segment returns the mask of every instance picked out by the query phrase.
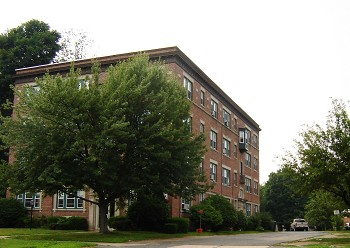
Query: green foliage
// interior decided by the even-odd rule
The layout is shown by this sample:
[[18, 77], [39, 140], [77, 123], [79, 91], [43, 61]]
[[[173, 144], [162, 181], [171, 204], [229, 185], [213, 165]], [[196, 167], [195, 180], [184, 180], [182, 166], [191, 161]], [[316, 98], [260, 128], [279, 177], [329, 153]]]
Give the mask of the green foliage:
[[262, 227], [261, 219], [259, 215], [255, 214], [247, 218], [247, 224], [245, 230], [256, 230], [260, 227]]
[[80, 71], [71, 70], [65, 77], [60, 75], [53, 76], [47, 75], [35, 83], [41, 88], [38, 92], [30, 85], [14, 92], [21, 100], [14, 107], [16, 119], [2, 118], [3, 123], [0, 127], [0, 136], [7, 146], [13, 148], [15, 159], [14, 163], [6, 168], [11, 188], [14, 192], [32, 191], [37, 192], [41, 190], [50, 195], [58, 191], [73, 192], [88, 187], [96, 193], [100, 210], [101, 232], [107, 232], [107, 206], [117, 198], [128, 197], [130, 190], [184, 196], [191, 196], [206, 187], [198, 171], [198, 165], [205, 151], [203, 135], [197, 136], [189, 131], [186, 121], [190, 116], [191, 103], [187, 99], [185, 90], [176, 78], [167, 72], [166, 67], [159, 63], [150, 63], [148, 57], [143, 54], [109, 68], [103, 82], [98, 79], [99, 68], [93, 67], [94, 76], [87, 78], [90, 87], [78, 87], [81, 78]]
[[[36, 20], [31, 20], [15, 28], [10, 30], [0, 35], [0, 115], [10, 116], [12, 113], [12, 108], [2, 108], [2, 105], [8, 101], [12, 102], [14, 98], [13, 93], [11, 89], [11, 85], [14, 84], [15, 69], [49, 63], [54, 57], [56, 53], [60, 48], [57, 42], [60, 37], [59, 33], [50, 29], [49, 25], [43, 22]], [[8, 149], [3, 148], [3, 143], [0, 137], [0, 165], [4, 159], [4, 161], [8, 161]], [[5, 188], [7, 187], [6, 180], [1, 178], [2, 171], [0, 167], [0, 197], [4, 197]], [[0, 124], [2, 123], [0, 119]]]
[[[190, 210], [190, 218], [191, 222], [196, 228], [200, 228], [200, 216], [201, 218], [201, 226], [203, 229], [209, 231], [209, 230], [214, 231], [218, 230], [218, 227], [223, 223], [223, 219], [221, 214], [220, 211], [215, 209], [214, 207], [207, 203], [203, 202], [199, 204], [191, 207]], [[199, 210], [203, 210], [203, 214], [199, 214], [198, 212]]]
[[235, 225], [235, 230], [245, 230], [245, 229], [247, 225], [247, 218], [245, 214], [241, 211], [237, 211], [236, 213], [237, 217], [237, 221]]
[[163, 228], [163, 232], [165, 233], [174, 234], [178, 232], [178, 225], [175, 223], [166, 223]]
[[299, 216], [304, 216], [305, 205], [307, 201], [307, 197], [303, 195], [299, 192], [299, 188], [300, 184], [299, 182], [298, 175], [292, 170], [288, 168], [283, 168], [275, 172], [271, 173], [268, 180], [265, 185], [261, 186], [261, 210], [265, 212], [269, 212], [274, 220], [278, 222], [289, 223], [291, 219], [293, 219]]
[[9, 227], [19, 227], [23, 225], [24, 218], [26, 217], [26, 210], [20, 202], [14, 199], [10, 199], [2, 198], [4, 199], [0, 199], [0, 228]]
[[88, 230], [88, 224], [87, 219], [83, 217], [73, 216], [72, 217], [64, 218], [58, 218], [56, 223], [50, 223], [49, 225], [49, 229], [56, 230]]
[[0, 35], [0, 105], [5, 103], [6, 99], [13, 101], [13, 93], [10, 88], [10, 84], [14, 84], [15, 69], [49, 63], [54, 57], [56, 53], [59, 49], [58, 40], [60, 38], [60, 34], [56, 31], [50, 29], [49, 25], [43, 22], [33, 19], [23, 24]]
[[159, 230], [166, 222], [169, 217], [170, 210], [167, 201], [163, 198], [152, 195], [151, 196], [147, 195], [141, 195], [143, 196], [138, 196], [136, 201], [129, 206], [127, 214], [129, 219], [131, 220], [133, 225], [140, 229], [145, 230]]
[[226, 230], [233, 229], [237, 220], [236, 211], [233, 206], [229, 201], [229, 200], [225, 198], [222, 196], [216, 195], [212, 195], [204, 200], [204, 203], [207, 203], [214, 207], [215, 209], [219, 211], [222, 217], [223, 221], [221, 225], [216, 227], [216, 229], [221, 230]]
[[266, 230], [273, 230], [273, 222], [271, 216], [267, 213], [262, 212], [258, 213], [255, 213], [251, 216], [247, 218], [247, 224], [245, 228], [245, 230], [252, 230], [250, 231], [259, 230], [261, 231]]
[[344, 222], [342, 216], [338, 215], [334, 215], [331, 217], [333, 228], [338, 231], [342, 229], [344, 224]]
[[175, 217], [167, 220], [168, 223], [173, 223], [177, 224], [178, 229], [177, 230], [178, 233], [188, 233], [189, 229], [189, 219], [187, 218]]
[[334, 214], [334, 210], [338, 209], [343, 209], [345, 208], [344, 204], [340, 198], [334, 197], [331, 193], [321, 190], [313, 193], [310, 197], [309, 201], [306, 206], [306, 210], [305, 217], [308, 222], [310, 226], [316, 226], [320, 230], [327, 230], [332, 229], [333, 225], [332, 222], [332, 218]]
[[108, 219], [108, 225], [109, 227], [119, 231], [125, 231], [132, 230], [132, 224], [131, 220], [130, 220], [125, 216], [113, 216]]
[[329, 114], [325, 127], [320, 125], [308, 126], [300, 133], [300, 140], [296, 142], [297, 150], [295, 154], [286, 154], [284, 166], [288, 167], [294, 170], [299, 176], [300, 187], [306, 192], [312, 192], [321, 189], [331, 192], [333, 195], [341, 197], [346, 204], [350, 207], [350, 145], [350, 120], [347, 112], [347, 108], [344, 102], [340, 100], [332, 100], [333, 107]]
[[259, 212], [261, 213], [256, 213], [253, 215], [258, 215], [261, 221], [261, 227], [265, 230], [270, 230], [274, 231], [273, 227], [273, 222], [272, 218], [270, 214], [266, 212]]

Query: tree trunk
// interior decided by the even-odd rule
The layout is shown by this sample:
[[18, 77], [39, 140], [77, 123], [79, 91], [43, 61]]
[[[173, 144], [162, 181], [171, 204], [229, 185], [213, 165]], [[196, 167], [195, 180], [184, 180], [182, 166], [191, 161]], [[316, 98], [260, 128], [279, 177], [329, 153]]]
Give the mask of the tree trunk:
[[104, 201], [100, 201], [99, 204], [99, 215], [100, 233], [109, 233], [108, 226], [108, 220], [107, 216], [108, 210], [108, 203]]

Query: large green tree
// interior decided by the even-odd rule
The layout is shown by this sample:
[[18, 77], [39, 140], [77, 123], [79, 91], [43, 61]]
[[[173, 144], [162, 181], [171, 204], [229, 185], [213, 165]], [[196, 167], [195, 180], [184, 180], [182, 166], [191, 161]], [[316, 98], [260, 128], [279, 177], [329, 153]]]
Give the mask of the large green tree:
[[0, 35], [0, 104], [4, 103], [7, 99], [12, 101], [13, 97], [13, 93], [9, 86], [14, 83], [15, 69], [26, 67], [50, 63], [60, 48], [58, 41], [61, 35], [56, 31], [50, 29], [49, 25], [41, 21], [35, 20], [33, 19]]
[[159, 62], [151, 63], [146, 55], [139, 55], [108, 69], [107, 75], [103, 82], [99, 79], [99, 67], [92, 67], [93, 75], [82, 84], [80, 73], [73, 70], [66, 76], [46, 76], [36, 82], [40, 88], [39, 92], [30, 86], [14, 92], [21, 100], [14, 107], [16, 118], [3, 118], [3, 124], [0, 129], [1, 137], [12, 150], [15, 159], [12, 165], [8, 167], [9, 183], [13, 192], [29, 191], [34, 192], [42, 190], [47, 194], [53, 194], [59, 191], [73, 194], [80, 189], [91, 189], [96, 195], [97, 200], [85, 199], [99, 205], [100, 232], [107, 232], [107, 213], [108, 205], [120, 197], [127, 197], [132, 189], [141, 192], [145, 189], [174, 195], [187, 197], [194, 194], [203, 187], [203, 179], [198, 172], [198, 166], [205, 151], [202, 135], [198, 136], [190, 132], [188, 121], [191, 104], [186, 97], [184, 89], [175, 77], [167, 72], [166, 67]]
[[[1, 34], [0, 35], [0, 112], [4, 115], [10, 116], [12, 112], [11, 108], [6, 111], [1, 107], [7, 100], [13, 101], [13, 92], [10, 87], [14, 82], [15, 70], [19, 68], [28, 67], [42, 64], [46, 64], [52, 61], [56, 53], [60, 48], [58, 42], [60, 35], [56, 30], [50, 30], [49, 24], [36, 20], [31, 20], [13, 29], [9, 30]], [[0, 164], [2, 160], [7, 161], [8, 157], [7, 150], [3, 150], [0, 148]], [[0, 193], [7, 185], [3, 185], [0, 181]], [[0, 146], [3, 144], [0, 139]], [[0, 197], [3, 195], [1, 192]]]
[[339, 197], [350, 207], [350, 128], [350, 120], [347, 111], [346, 104], [341, 100], [332, 99], [333, 107], [330, 112], [327, 119], [326, 125], [323, 127], [317, 124], [313, 126], [308, 126], [305, 130], [300, 133], [300, 140], [296, 142], [296, 150], [295, 154], [289, 153], [285, 156], [284, 166], [293, 169], [299, 176], [299, 184], [305, 192], [313, 192], [322, 189], [331, 193], [335, 196]]
[[284, 223], [288, 223], [294, 218], [303, 217], [304, 215], [305, 205], [307, 201], [307, 197], [299, 193], [299, 187], [298, 178], [295, 172], [288, 168], [283, 168], [275, 172], [270, 173], [269, 179], [265, 184], [261, 186], [261, 211], [270, 213], [273, 219], [278, 222]]
[[311, 194], [308, 202], [305, 208], [306, 210], [305, 217], [309, 224], [309, 226], [317, 226], [318, 229], [323, 230], [332, 229], [333, 225], [332, 223], [332, 219], [334, 216], [334, 210], [342, 210], [346, 207], [343, 201], [338, 197], [336, 197], [332, 194], [328, 192], [323, 190], [319, 190]]

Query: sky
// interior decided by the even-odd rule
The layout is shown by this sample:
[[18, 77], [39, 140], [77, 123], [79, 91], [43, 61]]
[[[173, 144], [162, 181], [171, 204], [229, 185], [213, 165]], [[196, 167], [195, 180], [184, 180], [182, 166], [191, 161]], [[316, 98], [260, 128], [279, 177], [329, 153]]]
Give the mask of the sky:
[[173, 46], [177, 46], [223, 90], [260, 125], [260, 183], [266, 182], [270, 173], [279, 170], [280, 158], [288, 151], [293, 151], [294, 141], [305, 125], [324, 124], [331, 107], [331, 98], [349, 101], [350, 83], [350, 1], [330, 0], [214, 0], [179, 0], [175, 1], [159, 0], [101, 0], [97, 1], [67, 0], [54, 1], [40, 0], [14, 0], [1, 2], [0, 33], [33, 19], [45, 22], [52, 28], [60, 32], [71, 29], [79, 30], [87, 33], [93, 44], [88, 52], [89, 57], [109, 55]]

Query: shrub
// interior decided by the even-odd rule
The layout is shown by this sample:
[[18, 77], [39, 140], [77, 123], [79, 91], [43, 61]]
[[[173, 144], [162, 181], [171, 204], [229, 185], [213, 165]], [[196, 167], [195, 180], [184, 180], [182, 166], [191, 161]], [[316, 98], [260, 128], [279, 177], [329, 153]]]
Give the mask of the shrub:
[[152, 196], [146, 195], [141, 195], [143, 196], [138, 196], [137, 200], [129, 206], [127, 214], [133, 225], [138, 228], [144, 230], [159, 230], [163, 227], [167, 220], [169, 216], [170, 209], [168, 204], [164, 198], [157, 197], [153, 195]]
[[109, 227], [117, 230], [124, 231], [132, 230], [132, 224], [131, 220], [130, 220], [125, 216], [113, 216], [108, 219], [108, 225]]
[[177, 232], [180, 233], [187, 233], [189, 229], [189, 220], [188, 218], [184, 218], [176, 217], [174, 218], [170, 218], [168, 221], [168, 223], [173, 223], [177, 224]]
[[24, 225], [23, 221], [26, 216], [26, 210], [23, 205], [23, 204], [18, 201], [14, 199], [10, 199], [2, 198], [4, 199], [0, 199], [0, 227], [8, 227], [6, 228], [13, 227], [20, 227]]
[[178, 225], [175, 223], [167, 223], [164, 225], [163, 232], [165, 233], [174, 234], [178, 232]]
[[54, 230], [88, 230], [88, 223], [85, 217], [71, 216], [73, 217], [64, 218], [66, 217], [50, 217], [50, 222], [48, 222], [48, 228]]
[[221, 213], [212, 206], [210, 204], [202, 202], [201, 204], [197, 205], [194, 206], [190, 208], [190, 219], [192, 223], [196, 228], [200, 226], [200, 215], [198, 212], [199, 210], [203, 210], [203, 214], [201, 214], [201, 227], [206, 230], [209, 230], [214, 231], [216, 226], [218, 226], [222, 224], [223, 220]]
[[247, 224], [245, 229], [248, 230], [252, 231], [258, 229], [256, 228], [261, 227], [261, 219], [259, 215], [257, 214], [255, 214], [253, 215], [248, 218], [247, 219]]
[[66, 222], [68, 225], [68, 230], [88, 230], [88, 224], [87, 219], [83, 217], [73, 216], [68, 218], [67, 218]]
[[263, 230], [270, 230], [274, 231], [274, 223], [270, 214], [266, 212], [262, 212], [258, 213], [260, 217], [261, 221], [261, 227], [265, 229]]
[[237, 220], [235, 224], [235, 229], [238, 230], [244, 230], [246, 228], [247, 224], [247, 219], [245, 214], [241, 211], [237, 211], [236, 213], [237, 217]]
[[221, 213], [221, 215], [223, 220], [222, 224], [215, 227], [216, 230], [224, 230], [231, 229], [235, 226], [234, 225], [237, 220], [236, 211], [233, 206], [229, 201], [228, 199], [222, 196], [216, 195], [212, 195], [204, 200], [204, 203], [208, 203]]
[[24, 227], [29, 228], [37, 228], [42, 226], [41, 219], [42, 218], [32, 218], [31, 220], [30, 216], [27, 216], [23, 219]]

